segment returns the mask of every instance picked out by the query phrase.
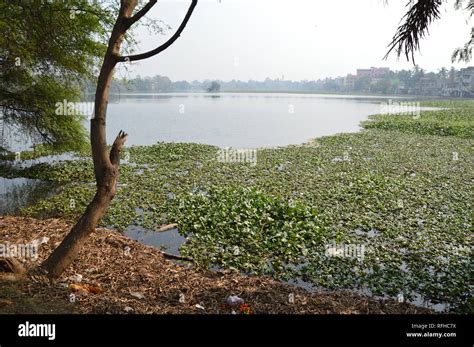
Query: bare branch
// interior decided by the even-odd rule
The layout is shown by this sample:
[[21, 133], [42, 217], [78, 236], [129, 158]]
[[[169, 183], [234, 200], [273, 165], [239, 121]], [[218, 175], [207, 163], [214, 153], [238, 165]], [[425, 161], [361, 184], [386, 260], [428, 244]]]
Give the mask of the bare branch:
[[142, 18], [147, 13], [148, 13], [151, 8], [157, 3], [157, 0], [150, 0], [147, 4], [134, 15], [131, 17], [127, 19], [125, 26], [125, 30], [129, 29], [132, 25]]
[[188, 22], [191, 16], [193, 11], [197, 4], [198, 0], [193, 0], [182, 22], [179, 27], [175, 33], [170, 39], [160, 46], [150, 51], [143, 53], [134, 55], [126, 56], [121, 56], [117, 58], [118, 63], [119, 62], [132, 61], [136, 61], [146, 59], [155, 55], [163, 51], [173, 44], [181, 34]]
[[120, 131], [115, 140], [112, 146], [110, 153], [110, 161], [112, 165], [117, 166], [119, 165], [120, 157], [120, 152], [128, 136], [128, 134], [127, 134], [121, 130]]

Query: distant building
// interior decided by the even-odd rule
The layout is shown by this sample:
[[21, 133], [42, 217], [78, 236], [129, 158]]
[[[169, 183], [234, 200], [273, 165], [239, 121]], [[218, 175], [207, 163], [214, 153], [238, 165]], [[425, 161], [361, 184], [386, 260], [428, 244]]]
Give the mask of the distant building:
[[343, 84], [345, 88], [353, 89], [355, 87], [356, 79], [357, 81], [357, 76], [350, 74], [349, 74], [344, 78], [344, 82]]
[[389, 74], [390, 73], [390, 69], [386, 67], [372, 67], [369, 69], [357, 69], [357, 78], [369, 77], [372, 79], [380, 78], [385, 76]]
[[460, 90], [462, 94], [474, 95], [474, 66], [469, 66], [471, 67], [464, 68], [460, 70], [459, 76]]
[[393, 72], [387, 67], [372, 67], [369, 69], [357, 69], [355, 74], [348, 74], [343, 80], [343, 88], [349, 91], [402, 94], [403, 95], [424, 95], [437, 96], [460, 97], [474, 97], [474, 66], [470, 66], [459, 70], [452, 69], [447, 73], [442, 74], [433, 72], [418, 74], [407, 74], [403, 71]]
[[371, 69], [357, 69], [356, 73], [356, 77], [359, 78], [367, 77], [371, 77]]
[[383, 77], [389, 74], [390, 73], [390, 69], [387, 67], [381, 67], [379, 68], [375, 67], [371, 67], [370, 72], [370, 77], [373, 78], [378, 78]]
[[371, 78], [370, 85], [374, 85], [382, 81], [384, 79], [380, 78]]
[[456, 97], [474, 97], [474, 65], [466, 68], [461, 69], [455, 74], [453, 78], [444, 82], [441, 87], [441, 95], [445, 96]]
[[416, 84], [416, 88], [419, 94], [422, 95], [435, 95], [437, 94], [439, 89], [438, 87], [436, 78], [430, 77], [423, 77], [419, 79], [419, 80]]

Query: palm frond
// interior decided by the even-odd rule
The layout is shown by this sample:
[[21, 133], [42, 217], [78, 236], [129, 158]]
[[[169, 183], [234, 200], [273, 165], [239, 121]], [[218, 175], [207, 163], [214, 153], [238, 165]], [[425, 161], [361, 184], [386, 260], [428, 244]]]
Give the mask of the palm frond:
[[[398, 57], [404, 54], [408, 60], [415, 61], [414, 56], [415, 51], [419, 50], [420, 46], [420, 40], [424, 38], [428, 33], [429, 26], [434, 21], [440, 18], [440, 8], [444, 0], [409, 0], [406, 6], [408, 10], [402, 19], [403, 23], [398, 28], [388, 47], [390, 48], [384, 58], [385, 60], [392, 51], [396, 51]], [[463, 1], [461, 0], [456, 0], [456, 3]]]

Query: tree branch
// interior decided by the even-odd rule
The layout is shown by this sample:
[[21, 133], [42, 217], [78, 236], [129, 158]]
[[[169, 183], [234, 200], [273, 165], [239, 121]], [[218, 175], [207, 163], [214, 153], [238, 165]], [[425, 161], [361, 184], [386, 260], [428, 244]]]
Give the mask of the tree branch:
[[195, 7], [196, 7], [198, 0], [193, 0], [181, 24], [173, 36], [166, 42], [160, 46], [150, 51], [143, 53], [134, 55], [126, 56], [121, 56], [117, 58], [118, 62], [132, 61], [136, 61], [146, 59], [155, 55], [163, 51], [173, 44], [181, 34], [190, 18]]
[[168, 259], [172, 259], [177, 260], [186, 261], [194, 263], [195, 262], [194, 259], [187, 257], [184, 256], [167, 253], [163, 251], [159, 250], [164, 257]]
[[127, 19], [125, 26], [125, 30], [127, 30], [135, 23], [143, 17], [157, 2], [157, 0], [150, 0], [147, 4], [134, 15], [131, 17]]
[[128, 134], [127, 134], [121, 130], [120, 131], [115, 140], [112, 146], [110, 153], [110, 161], [112, 165], [117, 166], [119, 165], [120, 157], [120, 152], [128, 136]]

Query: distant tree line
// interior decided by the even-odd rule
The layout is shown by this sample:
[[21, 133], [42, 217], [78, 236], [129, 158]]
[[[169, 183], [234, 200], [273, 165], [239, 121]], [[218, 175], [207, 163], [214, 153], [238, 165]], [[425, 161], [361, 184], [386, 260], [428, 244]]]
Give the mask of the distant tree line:
[[[274, 79], [268, 78], [262, 81], [253, 80], [243, 81], [239, 80], [223, 81], [218, 80], [188, 81], [173, 81], [165, 76], [143, 77], [139, 75], [132, 79], [115, 79], [112, 83], [111, 94], [142, 93], [183, 92], [243, 92], [247, 91], [252, 92], [303, 92], [326, 93], [361, 93], [418, 95], [422, 94], [431, 95], [441, 95], [448, 88], [454, 89], [459, 81], [460, 70], [442, 68], [435, 72], [428, 72], [416, 65], [412, 70], [391, 71], [385, 75], [376, 78], [364, 77], [357, 78], [353, 84], [347, 85], [345, 77], [328, 78], [313, 80], [292, 81], [278, 78]], [[86, 92], [94, 93], [94, 84], [86, 84]]]

